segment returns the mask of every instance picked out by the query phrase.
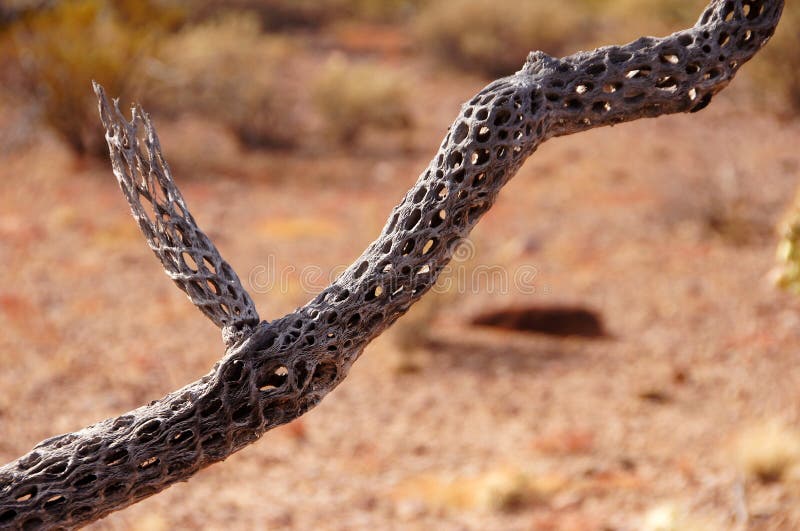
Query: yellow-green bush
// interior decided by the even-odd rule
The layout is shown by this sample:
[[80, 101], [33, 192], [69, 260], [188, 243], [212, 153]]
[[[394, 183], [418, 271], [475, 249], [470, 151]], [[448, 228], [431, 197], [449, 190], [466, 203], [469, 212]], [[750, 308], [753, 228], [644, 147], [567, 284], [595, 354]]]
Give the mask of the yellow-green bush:
[[244, 13], [230, 13], [220, 18], [209, 20], [183, 30], [165, 41], [156, 61], [150, 63], [146, 70], [150, 83], [146, 104], [162, 114], [176, 115], [187, 112], [201, 113], [228, 126], [244, 144], [250, 147], [289, 147], [297, 141], [300, 127], [294, 90], [286, 76], [295, 47], [288, 39], [261, 34], [258, 17]]
[[785, 215], [778, 228], [780, 237], [777, 253], [778, 266], [773, 272], [774, 281], [780, 287], [796, 294], [800, 294], [800, 193], [798, 193], [793, 203]]
[[327, 134], [338, 143], [350, 143], [356, 141], [366, 128], [373, 127], [383, 129], [409, 129], [413, 124], [413, 119], [408, 101], [409, 89], [400, 75], [396, 72], [371, 63], [363, 63], [351, 64], [341, 57], [333, 57], [325, 66], [320, 75], [313, 81], [312, 98], [315, 106], [324, 121]]
[[558, 56], [575, 51], [585, 43], [591, 41], [593, 24], [583, 6], [575, 0], [566, 0], [559, 2], [520, 2], [516, 0], [453, 0], [433, 2], [423, 9], [415, 23], [416, 34], [423, 49], [433, 54], [446, 64], [453, 64], [463, 69], [491, 76], [509, 75], [521, 67], [530, 51], [539, 50]]
[[101, 0], [66, 0], [49, 8], [33, 11], [14, 23], [4, 37], [10, 40], [17, 65], [30, 99], [39, 107], [42, 120], [56, 131], [77, 154], [99, 153], [105, 150], [90, 83], [93, 78], [107, 87], [110, 94], [130, 96], [134, 91], [138, 67], [142, 59], [155, 49], [160, 35], [181, 22], [181, 10], [155, 1], [118, 0], [113, 2]]

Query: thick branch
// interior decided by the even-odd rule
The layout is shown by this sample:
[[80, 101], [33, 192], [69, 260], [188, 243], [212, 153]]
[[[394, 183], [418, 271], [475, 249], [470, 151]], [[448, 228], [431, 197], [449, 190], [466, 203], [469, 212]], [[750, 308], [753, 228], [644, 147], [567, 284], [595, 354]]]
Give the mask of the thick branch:
[[[492, 205], [500, 189], [544, 139], [595, 127], [670, 113], [700, 110], [770, 38], [780, 17], [783, 0], [714, 0], [695, 27], [661, 39], [645, 38], [624, 46], [584, 52], [559, 60], [535, 52], [518, 74], [495, 81], [464, 105], [433, 161], [394, 211], [380, 236], [333, 284], [307, 305], [276, 321], [260, 324], [233, 347], [206, 377], [151, 404], [114, 419], [39, 443], [30, 453], [0, 469], [0, 526], [15, 528], [43, 526], [71, 528], [90, 522], [153, 494], [244, 447], [272, 428], [296, 418], [322, 400], [344, 377], [367, 343], [393, 322], [432, 286], [456, 245]], [[153, 133], [145, 143], [149, 161], [164, 163]], [[125, 149], [139, 150], [139, 139], [128, 133]], [[113, 161], [118, 132], [109, 132]], [[150, 241], [151, 237], [134, 207], [134, 213]], [[134, 190], [123, 182], [127, 196]], [[176, 189], [164, 192], [179, 198]]]

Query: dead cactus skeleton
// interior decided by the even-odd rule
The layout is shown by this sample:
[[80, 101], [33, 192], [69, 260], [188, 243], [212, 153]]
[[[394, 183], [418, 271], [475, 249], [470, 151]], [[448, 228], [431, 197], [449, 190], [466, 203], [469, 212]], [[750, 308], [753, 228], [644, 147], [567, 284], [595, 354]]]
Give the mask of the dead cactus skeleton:
[[623, 46], [611, 46], [558, 59], [539, 52], [531, 53], [521, 71], [491, 83], [461, 108], [436, 156], [391, 215], [381, 234], [346, 271], [308, 304], [277, 320], [260, 322], [251, 299], [230, 266], [195, 223], [162, 156], [154, 128], [145, 112], [134, 106], [131, 122], [107, 101], [102, 88], [95, 85], [115, 175], [148, 242], [169, 275], [188, 296], [223, 332], [226, 354], [205, 377], [162, 398], [123, 415], [39, 443], [30, 453], [0, 468], [0, 528], [76, 528], [154, 494], [257, 440], [264, 432], [301, 416], [341, 382], [366, 345], [399, 317], [432, 286], [456, 246], [494, 202], [498, 192], [542, 142], [549, 138], [661, 114], [699, 111], [772, 36], [785, 3], [781, 0], [713, 0], [694, 27], [663, 38], [645, 37]]

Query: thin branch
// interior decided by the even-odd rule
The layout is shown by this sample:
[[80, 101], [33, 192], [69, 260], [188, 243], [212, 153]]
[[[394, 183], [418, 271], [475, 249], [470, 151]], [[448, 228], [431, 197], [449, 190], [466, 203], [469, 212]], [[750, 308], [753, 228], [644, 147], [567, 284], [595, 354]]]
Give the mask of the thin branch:
[[225, 343], [229, 345], [249, 333], [260, 321], [253, 303], [234, 270], [221, 256], [213, 243], [197, 225], [175, 183], [168, 165], [163, 157], [157, 135], [148, 115], [136, 105], [132, 109], [132, 118], [129, 123], [121, 113], [115, 100], [110, 106], [102, 86], [92, 83], [98, 99], [101, 122], [105, 128], [114, 174], [136, 220], [150, 247], [160, 260], [167, 274], [201, 311], [222, 329]]

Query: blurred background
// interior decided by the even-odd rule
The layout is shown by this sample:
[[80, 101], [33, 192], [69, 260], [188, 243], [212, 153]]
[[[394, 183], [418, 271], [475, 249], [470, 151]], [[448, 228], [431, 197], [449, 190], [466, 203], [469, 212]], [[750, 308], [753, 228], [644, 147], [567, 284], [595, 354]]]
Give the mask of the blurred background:
[[[665, 117], [555, 140], [541, 147], [500, 196], [432, 293], [368, 349], [342, 386], [313, 411], [191, 480], [93, 525], [91, 529], [586, 529], [797, 529], [800, 516], [800, 297], [774, 286], [778, 275], [790, 288], [800, 275], [800, 265], [775, 270], [775, 248], [796, 261], [800, 227], [790, 207], [800, 175], [800, 6], [790, 1], [776, 36], [702, 115]], [[141, 238], [111, 172], [90, 83], [96, 79], [125, 107], [137, 100], [152, 115], [174, 174], [198, 222], [240, 274], [265, 319], [271, 320], [310, 300], [378, 234], [389, 212], [429, 162], [461, 104], [494, 78], [519, 70], [529, 50], [540, 49], [557, 56], [649, 35], [663, 35], [693, 24], [706, 3], [694, 0], [563, 0], [557, 3], [510, 0], [108, 0], [3, 0], [0, 11], [0, 462], [11, 461], [40, 440], [133, 409], [205, 374], [223, 352], [219, 334], [169, 281]]]

